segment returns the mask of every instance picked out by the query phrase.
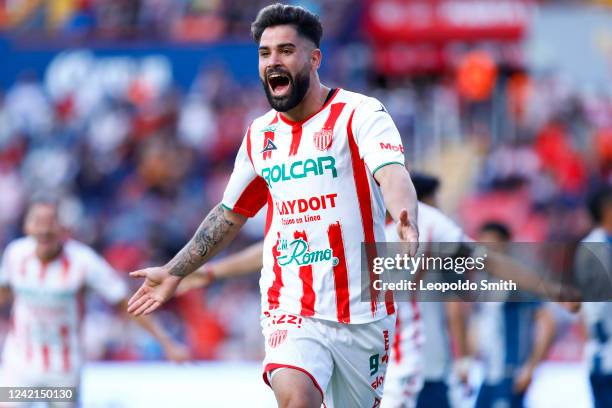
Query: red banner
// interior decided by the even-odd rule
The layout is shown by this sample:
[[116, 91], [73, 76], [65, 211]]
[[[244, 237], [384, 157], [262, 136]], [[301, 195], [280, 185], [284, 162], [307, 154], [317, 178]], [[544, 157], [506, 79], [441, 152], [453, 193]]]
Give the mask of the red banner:
[[532, 0], [370, 0], [365, 15], [365, 27], [374, 42], [428, 42], [441, 43], [457, 40], [517, 40], [521, 39], [530, 21], [534, 8]]

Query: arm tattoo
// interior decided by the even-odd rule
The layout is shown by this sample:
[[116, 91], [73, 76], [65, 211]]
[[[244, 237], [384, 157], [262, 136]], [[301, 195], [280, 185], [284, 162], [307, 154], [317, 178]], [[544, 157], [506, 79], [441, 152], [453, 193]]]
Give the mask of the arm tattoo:
[[218, 205], [211, 211], [200, 225], [198, 229], [192, 238], [187, 244], [174, 258], [170, 263], [170, 274], [181, 277], [188, 275], [202, 265], [214, 247], [220, 243], [234, 227], [234, 223], [226, 218], [224, 210], [222, 206]]

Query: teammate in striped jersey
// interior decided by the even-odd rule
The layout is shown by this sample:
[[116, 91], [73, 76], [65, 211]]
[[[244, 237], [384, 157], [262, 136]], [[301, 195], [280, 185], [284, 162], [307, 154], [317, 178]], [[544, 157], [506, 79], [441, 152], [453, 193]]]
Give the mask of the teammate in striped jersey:
[[319, 46], [322, 30], [318, 17], [302, 8], [277, 4], [261, 10], [252, 26], [253, 36], [258, 45], [260, 78], [272, 110], [251, 122], [238, 153], [235, 166], [221, 203], [211, 211], [191, 240], [166, 266], [133, 272], [133, 276], [147, 278], [130, 302], [129, 311], [138, 315], [150, 313], [172, 296], [181, 279], [198, 268], [235, 236], [247, 218], [252, 216], [268, 202], [268, 215], [265, 233], [263, 267], [260, 282], [262, 297], [262, 330], [267, 343], [263, 378], [272, 387], [280, 407], [302, 406], [371, 407], [380, 405], [383, 380], [395, 323], [394, 304], [391, 293], [378, 293], [372, 287], [368, 292], [371, 301], [362, 302], [361, 267], [361, 242], [384, 241], [385, 214], [387, 209], [397, 224], [398, 234], [402, 240], [413, 243], [411, 250], [413, 255], [418, 242], [416, 196], [404, 160], [402, 141], [392, 120], [382, 104], [375, 99], [341, 89], [330, 89], [319, 82], [318, 71], [322, 56]]
[[[42, 201], [31, 204], [25, 219], [25, 231], [28, 236], [11, 242], [4, 251], [0, 273], [0, 298], [6, 300], [13, 299], [10, 327], [3, 351], [0, 386], [63, 386], [78, 387], [83, 359], [81, 336], [85, 290], [92, 289], [110, 303], [118, 306], [121, 311], [125, 310], [127, 289], [125, 282], [118, 277], [108, 263], [90, 248], [76, 241], [64, 238], [64, 229], [59, 222], [56, 203]], [[136, 320], [157, 339], [163, 347], [167, 357], [175, 361], [184, 361], [189, 357], [186, 349], [170, 338], [151, 317], [140, 317]]]

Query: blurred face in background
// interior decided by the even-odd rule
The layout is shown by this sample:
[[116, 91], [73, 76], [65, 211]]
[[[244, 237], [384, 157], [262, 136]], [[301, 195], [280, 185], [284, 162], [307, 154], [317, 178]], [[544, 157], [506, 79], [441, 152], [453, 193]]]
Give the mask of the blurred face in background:
[[507, 238], [498, 232], [494, 230], [485, 229], [480, 231], [477, 238], [477, 241], [480, 242], [488, 248], [495, 251], [500, 252], [506, 252], [509, 242]]
[[36, 242], [36, 255], [43, 261], [48, 261], [53, 259], [61, 252], [64, 234], [64, 230], [59, 221], [57, 208], [54, 204], [40, 203], [32, 205], [28, 211], [25, 221], [25, 230], [26, 234], [34, 238]]
[[272, 108], [280, 112], [285, 112], [294, 108], [301, 103], [309, 89], [312, 75], [316, 74], [320, 61], [321, 53], [312, 42], [300, 36], [295, 28], [291, 25], [281, 25], [267, 28], [263, 32], [259, 45], [259, 73], [268, 101]]

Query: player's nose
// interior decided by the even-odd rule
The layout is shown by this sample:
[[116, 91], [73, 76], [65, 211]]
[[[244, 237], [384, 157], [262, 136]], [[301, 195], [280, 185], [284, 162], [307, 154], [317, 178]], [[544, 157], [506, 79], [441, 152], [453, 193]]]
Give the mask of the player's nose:
[[276, 68], [282, 66], [280, 55], [278, 52], [273, 51], [270, 55], [266, 62], [266, 69], [268, 70]]

